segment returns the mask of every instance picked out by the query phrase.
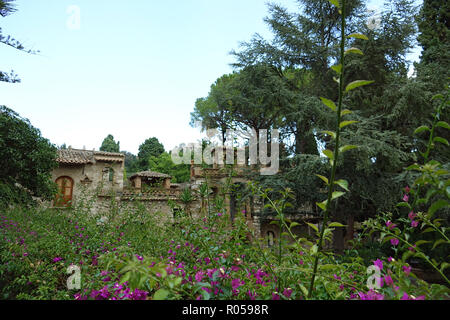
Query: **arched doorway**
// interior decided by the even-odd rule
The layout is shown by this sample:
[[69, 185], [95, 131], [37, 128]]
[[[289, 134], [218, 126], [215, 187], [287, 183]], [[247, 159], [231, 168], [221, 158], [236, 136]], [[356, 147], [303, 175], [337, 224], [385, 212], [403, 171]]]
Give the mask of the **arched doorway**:
[[55, 181], [58, 187], [58, 193], [56, 196], [54, 204], [55, 207], [68, 207], [71, 205], [73, 193], [74, 182], [72, 178], [65, 176], [64, 177], [60, 177]]

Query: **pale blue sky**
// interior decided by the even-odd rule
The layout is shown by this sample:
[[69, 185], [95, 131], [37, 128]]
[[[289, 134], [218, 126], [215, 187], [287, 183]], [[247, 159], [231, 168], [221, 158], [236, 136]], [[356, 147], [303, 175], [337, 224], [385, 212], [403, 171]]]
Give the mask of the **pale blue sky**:
[[[262, 20], [267, 14], [266, 0], [167, 0], [161, 1], [149, 0], [118, 1], [114, 0], [16, 0], [18, 12], [0, 20], [3, 33], [13, 35], [27, 47], [41, 51], [40, 55], [29, 55], [5, 46], [0, 46], [0, 71], [14, 70], [23, 81], [19, 84], [0, 83], [0, 103], [13, 109], [41, 130], [42, 135], [58, 145], [65, 143], [75, 148], [98, 149], [103, 139], [110, 133], [121, 142], [121, 149], [136, 153], [140, 144], [147, 138], [156, 136], [168, 150], [182, 143], [194, 142], [202, 136], [198, 130], [189, 126], [190, 115], [196, 99], [207, 95], [211, 84], [220, 76], [233, 70], [229, 65], [234, 59], [228, 52], [237, 48], [240, 41], [248, 41], [256, 31], [266, 38], [270, 38], [270, 32]], [[81, 11], [80, 30], [72, 30], [66, 25], [70, 16], [67, 10], [72, 4], [78, 6]], [[273, 0], [292, 10], [296, 8], [295, 0]], [[374, 0], [375, 4], [382, 2]]]

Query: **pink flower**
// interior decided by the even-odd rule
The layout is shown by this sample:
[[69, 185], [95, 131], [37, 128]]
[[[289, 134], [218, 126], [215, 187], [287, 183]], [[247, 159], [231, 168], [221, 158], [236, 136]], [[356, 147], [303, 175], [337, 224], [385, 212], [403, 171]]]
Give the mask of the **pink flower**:
[[406, 276], [410, 276], [409, 275], [412, 269], [410, 266], [403, 266], [402, 268], [406, 275]]
[[384, 280], [387, 286], [393, 285], [393, 281], [390, 275], [386, 275], [384, 278]]
[[299, 260], [299, 264], [302, 265], [304, 265], [304, 261], [303, 260]]
[[409, 196], [408, 195], [404, 195], [403, 200], [404, 202], [408, 202], [409, 200]]
[[407, 193], [409, 193], [411, 189], [410, 188], [409, 186], [406, 186], [405, 191]]
[[417, 213], [416, 215], [413, 211], [411, 211], [408, 216], [410, 220], [413, 220], [417, 217]]
[[231, 285], [232, 285], [232, 289], [234, 290], [245, 284], [245, 282], [240, 280], [241, 279], [233, 279]]
[[410, 300], [409, 295], [405, 292], [402, 297], [401, 300]]
[[272, 294], [272, 300], [280, 300], [280, 295], [279, 297], [278, 292], [277, 294], [276, 292]]
[[388, 260], [389, 264], [390, 263], [395, 260], [391, 257], [389, 257]]
[[384, 300], [384, 296], [371, 289], [367, 294], [362, 293], [364, 292], [359, 292], [358, 295], [359, 295], [361, 300]]
[[201, 271], [198, 271], [195, 276], [195, 280], [198, 282], [201, 282], [203, 279], [205, 273]]
[[415, 252], [416, 245], [412, 246], [414, 247], [410, 247], [407, 249], [413, 252]]
[[374, 265], [376, 266], [381, 270], [383, 270], [383, 263], [380, 259], [376, 259], [378, 260], [373, 261]]
[[63, 260], [63, 259], [59, 257], [55, 257], [53, 260], [54, 263], [58, 262], [62, 260]]
[[420, 223], [416, 221], [412, 221], [411, 224], [411, 225], [413, 228], [417, 228], [419, 224]]
[[396, 238], [391, 239], [390, 241], [393, 246], [397, 246], [399, 244], [399, 240]]
[[291, 288], [287, 288], [283, 291], [283, 295], [288, 298], [290, 298], [292, 294], [293, 290]]
[[391, 230], [393, 229], [397, 226], [395, 224], [390, 221], [388, 221], [387, 220], [386, 225], [390, 231]]
[[257, 295], [257, 294], [252, 292], [252, 291], [249, 290], [247, 293], [247, 294], [250, 299], [251, 300], [255, 300]]

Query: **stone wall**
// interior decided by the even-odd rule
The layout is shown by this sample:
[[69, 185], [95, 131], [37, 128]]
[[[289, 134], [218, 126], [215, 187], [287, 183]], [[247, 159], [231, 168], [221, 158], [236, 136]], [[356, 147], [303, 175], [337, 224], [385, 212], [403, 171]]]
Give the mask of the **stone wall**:
[[[61, 165], [52, 171], [52, 178], [54, 182], [60, 177], [70, 177], [74, 182], [72, 198], [72, 203], [74, 204], [85, 194], [108, 193], [112, 192], [119, 193], [123, 191], [123, 163], [113, 162], [102, 162], [98, 161], [92, 164], [74, 165]], [[109, 181], [109, 168], [114, 169], [113, 182]]]

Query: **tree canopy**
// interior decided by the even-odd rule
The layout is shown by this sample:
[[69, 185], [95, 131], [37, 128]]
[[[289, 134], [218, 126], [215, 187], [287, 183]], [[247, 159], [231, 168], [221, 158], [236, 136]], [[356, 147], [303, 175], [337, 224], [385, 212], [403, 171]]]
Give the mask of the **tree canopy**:
[[[346, 119], [359, 122], [345, 129], [342, 138], [344, 144], [359, 146], [358, 150], [349, 151], [340, 161], [337, 174], [348, 178], [351, 192], [339, 200], [346, 212], [334, 212], [338, 221], [345, 216], [366, 217], [394, 207], [400, 191], [411, 178], [401, 174], [403, 168], [417, 161], [423, 141], [412, 133], [417, 127], [432, 120], [430, 113], [435, 109], [430, 98], [441, 90], [449, 69], [448, 52], [448, 18], [446, 1], [425, 1], [420, 13], [413, 0], [393, 0], [386, 3], [380, 14], [379, 26], [369, 24], [369, 15], [363, 0], [348, 1], [346, 35], [359, 32], [369, 37], [364, 41], [353, 36], [347, 40], [348, 46], [361, 48], [364, 56], [350, 54], [346, 58], [346, 84], [358, 79], [374, 80], [374, 84], [347, 94], [342, 103], [354, 113]], [[234, 73], [220, 77], [212, 87], [208, 96], [197, 101], [191, 120], [201, 120], [209, 126], [220, 128], [250, 126], [260, 129], [278, 128], [281, 132], [282, 147], [281, 173], [272, 177], [258, 177], [261, 183], [276, 190], [289, 186], [295, 193], [296, 210], [305, 204], [323, 200], [319, 190], [322, 182], [310, 173], [321, 173], [328, 166], [318, 152], [325, 148], [333, 150], [333, 141], [324, 130], [333, 126], [320, 97], [337, 98], [336, 72], [330, 67], [336, 66], [340, 29], [338, 8], [326, 0], [299, 0], [298, 12], [291, 12], [277, 4], [269, 4], [269, 16], [264, 19], [273, 33], [273, 40], [267, 40], [257, 34], [232, 52], [236, 60]], [[419, 28], [420, 34], [418, 40], [424, 49], [417, 77], [407, 77], [410, 64], [406, 56], [414, 46]], [[448, 148], [440, 146], [437, 151], [441, 160], [448, 163]], [[217, 98], [218, 88], [222, 94], [222, 100]], [[431, 75], [439, 80], [429, 82]]]
[[113, 135], [109, 134], [103, 141], [101, 147], [100, 146], [100, 151], [116, 153], [119, 153], [120, 151], [120, 144], [119, 140], [118, 142], [115, 141]]
[[162, 145], [156, 137], [151, 137], [153, 138], [146, 139], [139, 147], [138, 159], [139, 167], [142, 170], [148, 170], [150, 157], [158, 157], [163, 153], [165, 152], [164, 146]]
[[47, 199], [51, 199], [56, 191], [56, 186], [51, 180], [51, 170], [57, 166], [56, 159], [57, 155], [55, 146], [51, 144], [48, 140], [42, 137], [40, 131], [31, 125], [27, 119], [22, 118], [14, 111], [4, 106], [0, 106], [0, 205], [7, 205], [17, 203], [26, 203], [32, 201], [32, 196]]

